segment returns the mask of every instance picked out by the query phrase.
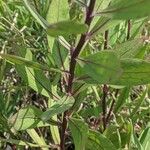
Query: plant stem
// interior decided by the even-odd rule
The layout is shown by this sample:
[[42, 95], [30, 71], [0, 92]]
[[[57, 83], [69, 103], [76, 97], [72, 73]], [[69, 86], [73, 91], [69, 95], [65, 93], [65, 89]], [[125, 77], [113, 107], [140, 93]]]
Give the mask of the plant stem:
[[106, 120], [106, 116], [107, 110], [106, 112], [107, 108], [106, 101], [108, 90], [108, 89], [107, 85], [104, 85], [103, 89], [103, 93], [102, 104], [103, 118], [102, 116], [103, 122], [103, 127], [105, 131], [107, 123]]
[[105, 33], [104, 37], [105, 35], [104, 40], [105, 38], [104, 45], [104, 49], [107, 49], [108, 47], [108, 32], [109, 34], [108, 29], [106, 32], [105, 30]]
[[113, 100], [110, 107], [108, 114], [106, 118], [106, 126], [107, 124], [108, 123], [112, 113], [115, 102], [114, 98]]
[[[106, 116], [107, 117], [106, 115], [107, 111], [107, 106], [106, 101], [108, 90], [108, 89], [107, 85], [104, 85], [103, 88], [103, 93], [102, 104], [103, 118], [103, 127], [105, 131], [107, 124]], [[108, 31], [109, 30], [105, 31], [104, 38], [105, 40], [104, 45], [104, 49], [107, 49], [108, 47]]]
[[131, 26], [131, 21], [129, 19], [127, 23], [128, 24], [127, 31], [127, 40], [131, 39], [130, 38]]
[[[87, 33], [83, 34], [82, 34], [78, 44], [77, 45], [71, 57], [70, 66], [70, 71], [69, 69], [70, 74], [68, 82], [68, 92], [67, 90], [68, 94], [70, 94], [71, 96], [72, 90], [72, 85], [74, 77], [74, 72], [76, 64], [76, 60], [75, 60], [78, 56], [80, 52], [81, 51], [83, 46], [86, 41]], [[86, 10], [86, 14], [85, 25], [86, 23], [89, 27], [91, 23], [93, 18], [92, 15], [94, 9], [95, 3], [96, 0], [91, 0], [89, 6], [89, 8], [88, 6]]]
[[64, 113], [62, 126], [61, 135], [61, 139], [60, 146], [61, 150], [65, 150], [65, 140], [66, 134], [65, 134], [67, 126], [67, 111]]
[[[74, 78], [74, 74], [76, 63], [76, 58], [77, 58], [79, 54], [82, 49], [82, 48], [85, 43], [87, 35], [87, 33], [83, 34], [82, 34], [80, 39], [78, 43], [71, 56], [70, 65], [69, 73], [70, 73], [68, 81], [68, 86], [67, 91], [68, 95], [72, 96], [72, 86]], [[85, 24], [89, 26], [90, 26], [91, 23], [93, 18], [92, 15], [94, 8], [96, 0], [90, 0], [90, 4], [89, 5], [86, 9], [86, 15]], [[67, 110], [64, 114], [62, 125], [61, 140], [60, 146], [61, 150], [65, 150], [65, 133], [67, 126], [67, 116], [68, 112]]]

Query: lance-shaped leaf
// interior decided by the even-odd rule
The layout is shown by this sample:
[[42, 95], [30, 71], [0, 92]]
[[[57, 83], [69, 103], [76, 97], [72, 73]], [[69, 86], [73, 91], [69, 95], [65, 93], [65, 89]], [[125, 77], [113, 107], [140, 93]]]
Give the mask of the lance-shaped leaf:
[[[60, 37], [59, 35], [58, 39], [54, 39], [56, 38], [49, 35], [47, 35], [48, 44], [50, 49], [50, 52], [52, 53], [48, 53], [47, 58], [47, 63], [50, 64], [51, 64], [52, 57], [53, 59], [54, 57], [54, 61], [53, 63], [61, 68], [63, 64], [65, 68], [66, 67], [65, 64], [68, 52], [69, 51], [64, 48], [70, 49], [70, 46], [64, 37]], [[68, 1], [64, 0], [51, 0], [51, 2], [47, 13], [47, 17], [46, 18], [49, 23], [55, 23], [66, 20], [69, 20], [69, 5]], [[61, 44], [59, 44], [60, 41]], [[59, 58], [58, 56], [59, 54]], [[61, 63], [61, 67], [60, 65]], [[59, 42], [58, 41], [59, 39]]]
[[[81, 24], [73, 21], [64, 21], [51, 24], [48, 24], [48, 23], [35, 9], [28, 0], [23, 0], [25, 5], [32, 15], [43, 28], [47, 30], [48, 35], [55, 37], [61, 35], [63, 35], [78, 34], [85, 33], [87, 30], [87, 26], [85, 24]], [[55, 2], [56, 6], [54, 7], [58, 7], [58, 5], [59, 4], [56, 4], [60, 2]], [[67, 14], [68, 11], [66, 9], [66, 12], [62, 12], [66, 14]], [[58, 17], [54, 15], [56, 19]], [[54, 18], [53, 20], [55, 20]]]
[[144, 149], [145, 150], [149, 150], [150, 144], [150, 139], [149, 141], [150, 137], [150, 126], [149, 126], [141, 133], [140, 138], [140, 142], [142, 145]]
[[100, 15], [106, 16], [114, 19], [135, 19], [148, 16], [150, 15], [150, 11], [149, 7], [150, 5], [150, 1], [148, 0], [117, 0], [105, 9], [98, 13]]
[[117, 100], [115, 104], [114, 111], [115, 115], [122, 107], [126, 102], [127, 98], [128, 99], [130, 92], [130, 87], [125, 87], [125, 88], [121, 90], [119, 97], [118, 96]]
[[48, 35], [56, 37], [57, 36], [61, 35], [66, 36], [72, 34], [78, 34], [85, 33], [87, 30], [87, 25], [75, 22], [76, 21], [63, 21], [56, 23], [52, 24], [51, 23], [47, 29], [47, 31]]
[[32, 3], [28, 1], [30, 0], [23, 0], [24, 4], [31, 14], [41, 26], [45, 29], [47, 28], [48, 24], [48, 23], [36, 10], [31, 4]]
[[34, 128], [37, 127], [48, 126], [50, 125], [41, 121], [40, 116], [42, 113], [43, 112], [39, 109], [33, 106], [28, 106], [28, 107], [21, 109], [14, 115], [9, 118], [9, 122], [13, 127], [14, 129], [18, 131], [23, 130]]
[[114, 52], [110, 51], [103, 51], [101, 52], [100, 52], [93, 54], [81, 59], [79, 57], [77, 60], [79, 64], [81, 67], [81, 72], [86, 74], [90, 77], [95, 80], [100, 84], [107, 84], [113, 81], [114, 81], [121, 75], [122, 71], [120, 66], [120, 62], [117, 56]]
[[40, 148], [38, 147], [43, 148], [50, 148], [50, 146], [48, 145], [40, 145], [32, 143], [25, 141], [14, 139], [10, 138], [8, 139], [0, 138], [0, 141], [3, 142], [9, 143], [21, 146], [25, 146], [23, 147], [28, 146], [36, 148]]
[[64, 0], [51, 0], [51, 1], [47, 15], [47, 17], [46, 17], [48, 22], [51, 23], [55, 23], [61, 21], [68, 20], [69, 18], [69, 5], [68, 1]]
[[[33, 141], [39, 145], [42, 145], [47, 146], [47, 145], [45, 141], [43, 136], [38, 134], [36, 130], [34, 129], [27, 129], [26, 131], [29, 135]], [[41, 148], [41, 150], [49, 150], [46, 146], [45, 148]]]
[[87, 141], [88, 133], [88, 126], [83, 120], [79, 119], [72, 118], [70, 119], [69, 120], [69, 127], [71, 131], [72, 136], [74, 141], [75, 146], [75, 150], [85, 150], [85, 146]]
[[136, 99], [136, 103], [134, 104], [135, 106], [132, 111], [130, 115], [130, 119], [131, 118], [137, 113], [141, 106], [144, 101], [148, 91], [147, 87], [144, 92], [143, 90], [143, 92], [142, 95], [138, 96], [140, 97]]
[[100, 133], [99, 132], [95, 132], [91, 130], [88, 135], [88, 140], [86, 146], [86, 150], [115, 150], [117, 149], [110, 140]]
[[150, 62], [145, 61], [140, 59], [123, 59], [121, 62], [121, 66], [123, 70], [123, 72], [121, 76], [119, 77], [117, 82], [114, 82], [114, 84], [119, 85], [124, 85], [129, 86], [136, 85], [134, 86], [139, 85], [141, 85], [150, 83]]
[[113, 27], [114, 27], [120, 23], [121, 23], [121, 20], [114, 20], [110, 18], [103, 16], [101, 17], [100, 17], [92, 29], [91, 28], [90, 34], [90, 38], [94, 36], [100, 34], [98, 33], [103, 33], [107, 30]]
[[46, 111], [41, 115], [41, 119], [44, 121], [46, 121], [52, 117], [59, 114], [64, 112], [70, 108], [71, 108], [74, 103], [74, 101], [73, 97], [65, 96], [60, 100], [59, 100], [55, 103]]
[[[22, 80], [25, 84], [26, 85], [27, 85], [37, 92], [47, 97], [51, 97], [49, 96], [52, 95], [51, 88], [51, 84], [50, 80], [46, 77], [43, 71], [44, 70], [34, 69], [30, 66], [31, 67], [27, 67], [24, 65], [16, 64], [15, 67], [19, 75], [22, 79]], [[26, 60], [35, 62], [36, 59], [34, 57], [31, 51], [29, 50], [31, 49], [27, 49], [23, 47], [21, 47], [17, 48], [18, 52], [17, 50], [19, 56], [21, 56], [21, 58], [25, 58]]]
[[8, 54], [4, 54], [0, 53], [0, 57], [2, 57], [2, 58], [7, 60], [11, 62], [12, 63], [22, 65], [33, 68], [33, 69], [44, 70], [48, 70], [46, 71], [50, 70], [48, 71], [62, 72], [58, 69], [53, 68], [49, 68], [48, 66], [40, 64], [36, 62], [28, 60], [24, 58], [17, 56]]
[[143, 46], [144, 40], [142, 38], [139, 38], [132, 40], [124, 42], [125, 43], [120, 44], [115, 46], [114, 51], [115, 52], [117, 53], [119, 58], [133, 58], [140, 53], [141, 49]]

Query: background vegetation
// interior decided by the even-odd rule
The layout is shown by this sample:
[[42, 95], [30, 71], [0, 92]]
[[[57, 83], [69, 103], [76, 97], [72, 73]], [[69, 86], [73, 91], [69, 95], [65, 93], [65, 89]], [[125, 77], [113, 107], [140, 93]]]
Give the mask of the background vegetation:
[[150, 61], [150, 49], [149, 45], [150, 23], [149, 19], [150, 11], [149, 7], [150, 5], [150, 0], [63, 0], [0, 0], [0, 104], [0, 149], [23, 150], [23, 149], [30, 150], [39, 149], [46, 150], [50, 149], [71, 150], [120, 150], [124, 149], [129, 150], [149, 150], [150, 144]]

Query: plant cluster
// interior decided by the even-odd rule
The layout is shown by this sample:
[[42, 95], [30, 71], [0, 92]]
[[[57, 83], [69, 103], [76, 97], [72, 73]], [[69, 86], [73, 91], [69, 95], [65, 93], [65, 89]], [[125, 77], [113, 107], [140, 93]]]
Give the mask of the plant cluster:
[[38, 149], [47, 150], [51, 149], [54, 150], [120, 150], [149, 150], [150, 143], [150, 59], [149, 34], [150, 36], [150, 0], [29, 0], [0, 0], [0, 90], [0, 145], [1, 149], [21, 150], [25, 149], [30, 150]]

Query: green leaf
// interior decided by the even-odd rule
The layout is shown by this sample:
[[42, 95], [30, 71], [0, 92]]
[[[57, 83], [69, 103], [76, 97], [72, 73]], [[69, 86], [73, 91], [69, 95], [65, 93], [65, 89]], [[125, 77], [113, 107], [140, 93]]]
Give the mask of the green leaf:
[[87, 26], [84, 24], [78, 23], [74, 21], [61, 21], [63, 22], [53, 23], [55, 24], [50, 24], [47, 29], [48, 36], [49, 35], [55, 37], [60, 36], [58, 35], [66, 36], [72, 34], [78, 34], [85, 33], [87, 30]]
[[50, 23], [57, 23], [59, 21], [63, 21], [69, 19], [69, 5], [68, 1], [64, 0], [51, 0], [51, 2], [47, 15], [47, 21]]
[[[49, 79], [47, 78], [46, 77], [42, 70], [39, 70], [19, 65], [16, 65], [15, 67], [19, 75], [22, 79], [24, 82], [24, 83], [37, 92], [47, 97], [50, 97], [51, 91], [50, 92], [51, 87], [51, 83]], [[18, 49], [18, 52], [20, 56], [24, 57], [28, 60], [30, 61], [34, 60], [32, 53], [30, 50], [23, 47], [22, 47]]]
[[103, 17], [100, 17], [92, 29], [91, 28], [90, 34], [92, 34], [92, 36], [90, 35], [92, 37], [100, 33], [103, 33], [107, 30], [113, 27], [114, 27], [120, 23], [122, 22], [119, 20], [113, 20], [107, 17], [101, 16]]
[[[50, 127], [51, 135], [53, 139], [55, 144], [60, 144], [60, 139], [59, 126], [50, 125]], [[58, 120], [57, 115], [55, 116], [53, 116], [52, 119], [56, 121]]]
[[134, 39], [134, 38], [142, 36], [141, 35], [141, 33], [145, 24], [145, 21], [148, 19], [146, 18], [139, 18], [141, 19], [136, 20], [138, 19], [131, 21], [132, 27], [131, 33], [129, 34], [131, 34], [130, 39]]
[[150, 83], [150, 62], [145, 61], [140, 59], [123, 59], [121, 62], [121, 66], [123, 70], [123, 71], [122, 75], [118, 78], [118, 81], [113, 83], [113, 84], [120, 85], [133, 86], [131, 85], [135, 86], [138, 85], [142, 85]]
[[102, 109], [97, 106], [98, 107], [94, 106], [96, 107], [93, 107], [89, 108], [91, 107], [84, 109], [83, 108], [80, 112], [80, 115], [86, 119], [87, 119], [90, 117], [88, 116], [93, 117], [94, 116], [98, 118], [100, 113], [102, 113]]
[[120, 62], [118, 58], [115, 54], [114, 52], [110, 51], [103, 51], [96, 53], [83, 58], [78, 58], [77, 61], [81, 67], [81, 71], [88, 75], [90, 77], [95, 80], [99, 83], [104, 84], [108, 84], [113, 81], [117, 81], [115, 80], [121, 75], [122, 71], [120, 67]]
[[[107, 23], [112, 25], [111, 28], [113, 25], [113, 23], [111, 22], [114, 22], [109, 20], [111, 19], [106, 17], [100, 16], [102, 17], [94, 17], [92, 21], [90, 26], [91, 32], [101, 30], [103, 32], [105, 32], [105, 24], [107, 27]], [[107, 8], [111, 0], [106, 0], [108, 1], [104, 0], [96, 0], [94, 11], [95, 13], [99, 11], [100, 10], [102, 10], [106, 8], [106, 6]], [[98, 33], [97, 31], [96, 33]]]
[[139, 139], [136, 134], [136, 131], [133, 130], [133, 132], [131, 136], [131, 142], [134, 146], [134, 148], [140, 150], [144, 150], [143, 146], [141, 144]]
[[10, 138], [11, 139], [5, 139], [0, 137], [0, 141], [3, 142], [5, 142], [18, 145], [21, 146], [28, 146], [37, 148], [39, 147], [43, 148], [42, 147], [50, 148], [50, 146], [48, 145], [39, 145], [27, 142], [27, 141], [18, 140]]
[[[60, 139], [59, 126], [50, 125], [50, 129], [51, 135], [55, 144], [60, 144]], [[49, 98], [48, 103], [48, 108], [50, 108], [51, 107], [53, 103], [56, 103], [52, 100], [54, 99]], [[56, 115], [51, 118], [55, 121], [59, 120], [58, 119], [58, 116]], [[52, 90], [54, 90], [54, 88], [52, 85]]]
[[125, 88], [121, 90], [120, 94], [116, 102], [114, 109], [114, 113], [117, 113], [122, 107], [126, 102], [127, 98], [128, 99], [130, 91], [130, 88], [129, 87], [125, 87]]
[[142, 47], [143, 47], [144, 40], [142, 38], [139, 38], [132, 40], [124, 42], [124, 43], [114, 46], [116, 47], [112, 50], [115, 52], [116, 52], [119, 58], [133, 58], [140, 52]]
[[97, 132], [91, 130], [88, 135], [88, 140], [86, 144], [86, 150], [116, 150], [116, 148], [109, 139], [108, 139], [103, 135], [101, 133]]
[[46, 111], [41, 115], [41, 119], [44, 121], [46, 121], [52, 117], [59, 114], [64, 112], [70, 108], [71, 108], [74, 103], [74, 101], [73, 97], [65, 96], [60, 100], [59, 100], [55, 103]]
[[51, 92], [51, 83], [49, 79], [45, 77], [45, 75], [42, 71], [31, 69], [33, 68], [23, 67], [19, 66], [21, 65], [16, 65], [16, 68], [18, 73], [21, 77], [24, 82], [24, 83], [37, 92], [47, 97], [50, 97], [52, 93]]
[[61, 45], [56, 39], [53, 46], [53, 51], [52, 49], [53, 52], [49, 55], [52, 56], [55, 62], [55, 64], [58, 68], [62, 68], [64, 70], [69, 70], [69, 57], [68, 59], [69, 55], [68, 50]]
[[135, 115], [142, 104], [145, 99], [146, 95], [147, 95], [148, 89], [146, 89], [142, 94], [136, 101], [137, 101], [135, 107], [132, 111], [130, 115], [130, 118], [134, 117], [132, 116]]
[[[2, 113], [1, 111], [0, 113], [0, 130], [7, 131], [11, 133], [8, 122], [7, 117], [6, 119]], [[1, 97], [0, 96], [0, 98], [1, 98]], [[2, 108], [1, 107], [1, 109], [2, 109]]]
[[84, 121], [80, 119], [70, 118], [69, 121], [69, 127], [71, 131], [72, 136], [74, 141], [75, 146], [75, 150], [85, 150], [85, 147], [88, 135], [88, 126]]
[[150, 5], [150, 1], [148, 0], [131, 0], [133, 1], [129, 0], [117, 0], [105, 9], [98, 13], [100, 15], [106, 16], [114, 19], [135, 19], [145, 17], [150, 15], [150, 11], [149, 7]]
[[9, 122], [15, 130], [19, 131], [22, 130], [30, 129], [38, 127], [47, 126], [49, 126], [49, 124], [43, 123], [40, 118], [40, 116], [42, 113], [43, 112], [39, 109], [33, 106], [28, 106], [28, 107], [21, 109], [14, 115], [9, 118]]
[[144, 150], [149, 150], [150, 146], [150, 139], [149, 141], [150, 137], [150, 127], [147, 127], [142, 133], [140, 136], [140, 141], [142, 145]]
[[114, 144], [117, 149], [121, 148], [121, 140], [118, 126], [116, 125], [109, 125], [104, 132], [104, 135]]
[[122, 147], [124, 147], [128, 144], [129, 145], [130, 144], [133, 132], [133, 125], [131, 121], [126, 120], [122, 126], [123, 126], [123, 128], [120, 132], [121, 142]]
[[134, 147], [135, 145], [137, 149], [140, 150], [144, 150], [144, 149], [139, 140], [137, 137], [136, 133], [133, 133], [132, 136], [132, 140], [131, 138], [132, 141], [130, 142], [134, 143]]
[[[64, 0], [51, 0], [50, 6], [48, 11], [47, 16], [46, 18], [48, 22], [54, 24], [52, 23], [56, 23], [60, 21], [69, 20], [69, 6], [68, 1]], [[55, 38], [48, 35], [47, 37], [49, 46], [51, 50], [51, 52], [56, 50], [55, 49], [55, 48], [52, 47], [57, 44], [53, 44], [55, 43], [53, 42], [57, 43], [55, 41]]]
[[95, 11], [101, 10], [106, 8], [108, 6], [111, 1], [112, 0], [106, 0], [108, 1], [104, 0], [96, 0], [95, 9]]
[[48, 22], [38, 13], [28, 0], [23, 0], [24, 3], [27, 8], [32, 15], [41, 26], [45, 29], [47, 28], [48, 24]]
[[33, 68], [34, 69], [43, 70], [47, 71], [45, 70], [57, 72], [62, 72], [58, 69], [53, 68], [49, 68], [48, 66], [40, 64], [36, 62], [31, 61], [21, 57], [13, 55], [5, 54], [1, 54], [0, 52], [0, 56], [5, 59], [15, 64], [23, 65], [29, 67]]
[[41, 150], [48, 150], [46, 143], [42, 135], [40, 137], [39, 134], [34, 130], [36, 129], [27, 129], [27, 132], [35, 143], [37, 143], [39, 146], [42, 145], [47, 147], [42, 147]]

